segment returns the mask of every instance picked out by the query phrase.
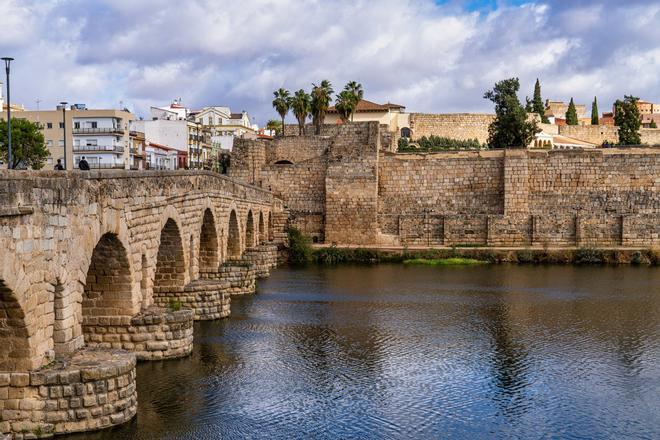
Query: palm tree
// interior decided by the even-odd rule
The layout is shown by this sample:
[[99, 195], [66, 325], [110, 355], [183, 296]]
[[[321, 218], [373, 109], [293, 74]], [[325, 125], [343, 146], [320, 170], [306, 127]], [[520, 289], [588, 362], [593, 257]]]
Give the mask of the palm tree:
[[283, 126], [280, 121], [274, 120], [275, 119], [271, 119], [267, 121], [265, 128], [268, 130], [274, 131], [277, 133], [283, 134], [282, 130]]
[[335, 107], [341, 119], [344, 123], [350, 119], [352, 114], [355, 110], [357, 103], [354, 95], [349, 91], [344, 89], [336, 98], [335, 103]]
[[298, 90], [290, 100], [290, 106], [298, 122], [299, 128], [299, 135], [304, 135], [304, 128], [306, 119], [310, 111], [311, 105], [311, 97], [302, 89]]
[[354, 96], [355, 102], [355, 106], [352, 111], [350, 117], [351, 115], [351, 121], [353, 121], [353, 114], [356, 108], [359, 101], [363, 99], [364, 93], [363, 86], [355, 81], [350, 81], [352, 82], [347, 83], [344, 90], [350, 93]]
[[332, 100], [332, 95], [333, 91], [332, 86], [329, 80], [322, 80], [319, 86], [312, 84], [313, 88], [311, 94], [312, 103], [311, 105], [313, 120], [315, 127], [315, 133], [319, 136], [321, 129], [321, 125], [324, 121], [325, 115], [329, 107]]
[[285, 117], [291, 107], [291, 101], [290, 92], [284, 88], [280, 88], [280, 89], [274, 92], [275, 99], [273, 100], [272, 104], [275, 109], [280, 116], [282, 121], [281, 135], [284, 135]]

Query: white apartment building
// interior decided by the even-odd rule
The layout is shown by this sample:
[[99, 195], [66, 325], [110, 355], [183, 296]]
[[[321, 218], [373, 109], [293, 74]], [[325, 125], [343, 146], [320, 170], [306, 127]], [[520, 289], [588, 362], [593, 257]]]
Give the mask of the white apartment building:
[[204, 107], [202, 110], [192, 113], [191, 116], [196, 122], [201, 123], [204, 128], [210, 131], [211, 137], [211, 141], [214, 151], [220, 148], [227, 150], [232, 150], [234, 138], [241, 137], [255, 138], [258, 131], [258, 125], [250, 123], [250, 117], [246, 111], [239, 113], [232, 113], [229, 107], [221, 106], [212, 106], [210, 107]]
[[73, 117], [73, 151], [74, 165], [76, 169], [82, 157], [86, 159], [92, 169], [130, 169], [130, 140], [129, 123], [133, 116], [125, 117], [115, 114], [94, 114], [78, 116], [78, 111]]

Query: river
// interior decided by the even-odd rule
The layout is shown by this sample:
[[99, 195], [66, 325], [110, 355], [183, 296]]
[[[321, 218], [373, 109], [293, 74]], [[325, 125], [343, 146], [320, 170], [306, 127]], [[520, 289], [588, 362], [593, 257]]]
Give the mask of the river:
[[119, 428], [69, 437], [74, 439], [353, 438], [470, 438], [660, 439], [660, 269], [644, 267], [599, 267], [494, 265], [471, 267], [409, 267], [401, 265], [277, 268], [268, 279], [259, 281], [257, 296], [232, 299], [232, 317], [221, 321], [195, 323], [195, 352], [187, 359], [139, 364], [137, 378], [139, 407], [137, 419]]

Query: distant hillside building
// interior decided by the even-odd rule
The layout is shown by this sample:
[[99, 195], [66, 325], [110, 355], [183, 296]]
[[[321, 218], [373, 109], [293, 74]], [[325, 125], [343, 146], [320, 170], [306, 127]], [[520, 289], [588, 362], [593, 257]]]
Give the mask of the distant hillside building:
[[211, 143], [216, 154], [219, 148], [232, 151], [234, 138], [243, 138], [256, 139], [258, 130], [257, 124], [251, 124], [248, 112], [244, 111], [240, 113], [232, 113], [229, 107], [221, 106], [210, 106], [194, 112], [190, 115], [195, 121], [202, 124], [211, 134]]
[[[565, 124], [565, 117], [569, 104], [562, 101], [552, 101], [546, 100], [545, 111], [545, 115], [549, 120], [551, 124], [561, 125]], [[577, 114], [580, 125], [590, 124], [591, 120], [586, 111], [586, 106], [582, 104], [575, 104]]]
[[[390, 127], [389, 131], [394, 132], [398, 132], [403, 129], [409, 129], [410, 115], [405, 112], [405, 106], [391, 103], [381, 104], [363, 99], [358, 102], [353, 118], [353, 122], [368, 122], [375, 121]], [[324, 122], [326, 124], [341, 124], [341, 119], [335, 107], [331, 106], [327, 111]], [[405, 131], [399, 135], [406, 137], [410, 137]]]

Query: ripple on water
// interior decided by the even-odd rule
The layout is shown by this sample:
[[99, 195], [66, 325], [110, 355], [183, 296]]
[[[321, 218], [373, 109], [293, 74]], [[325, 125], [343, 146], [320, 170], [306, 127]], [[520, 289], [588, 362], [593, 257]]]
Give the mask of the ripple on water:
[[258, 296], [232, 300], [232, 318], [216, 322], [196, 323], [194, 355], [186, 359], [157, 363], [143, 363], [138, 366], [139, 413], [136, 422], [99, 434], [86, 434], [85, 438], [113, 439], [316, 438], [521, 438], [660, 438], [660, 273], [657, 269], [490, 266], [463, 268], [380, 266], [277, 270], [259, 286]]

